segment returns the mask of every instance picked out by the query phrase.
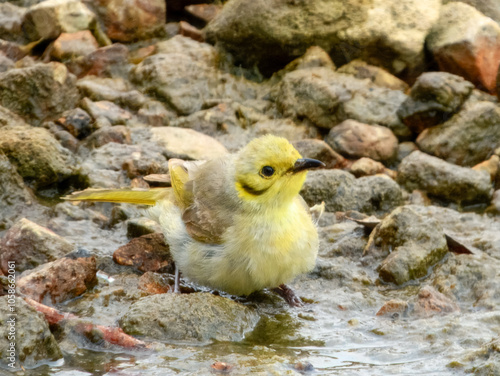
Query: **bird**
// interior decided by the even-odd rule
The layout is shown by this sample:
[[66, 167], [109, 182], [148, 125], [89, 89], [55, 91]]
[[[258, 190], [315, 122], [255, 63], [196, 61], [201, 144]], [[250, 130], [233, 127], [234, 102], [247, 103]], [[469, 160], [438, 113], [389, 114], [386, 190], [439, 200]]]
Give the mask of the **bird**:
[[265, 289], [271, 289], [280, 295], [291, 306], [302, 306], [302, 301], [286, 283], [314, 268], [319, 246], [317, 223], [307, 204], [299, 193], [305, 181], [308, 170], [326, 166], [321, 161], [302, 157], [287, 139], [271, 135], [266, 135], [254, 139], [236, 153], [205, 161], [186, 161], [172, 158], [168, 162], [171, 183], [171, 187], [142, 190], [132, 189], [87, 189], [62, 198], [73, 201], [102, 201], [148, 205], [147, 215], [159, 223], [175, 263], [175, 292], [179, 292], [180, 273], [197, 284], [238, 296], [247, 296], [253, 292]]

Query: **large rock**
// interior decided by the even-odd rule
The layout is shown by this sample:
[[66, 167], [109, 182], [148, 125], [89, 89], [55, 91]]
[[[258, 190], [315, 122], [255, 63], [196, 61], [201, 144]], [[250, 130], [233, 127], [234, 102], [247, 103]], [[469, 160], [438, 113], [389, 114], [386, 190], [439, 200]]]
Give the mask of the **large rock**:
[[325, 140], [335, 151], [347, 157], [356, 158], [367, 157], [379, 161], [388, 161], [394, 159], [397, 153], [398, 141], [389, 128], [380, 126], [364, 124], [353, 120], [345, 120], [345, 121], [331, 129]]
[[8, 2], [4, 3], [0, 3], [0, 39], [16, 41], [22, 39], [22, 30], [21, 26], [23, 18], [26, 12], [26, 9], [12, 4]]
[[236, 78], [227, 73], [223, 73], [201, 61], [192, 59], [189, 55], [182, 53], [170, 53], [166, 54], [156, 54], [145, 59], [132, 70], [132, 79], [147, 92], [157, 96], [164, 101], [180, 115], [188, 115], [200, 110], [206, 101], [213, 100], [231, 99], [237, 101], [242, 101], [248, 99], [255, 99], [259, 96], [258, 91], [258, 85], [243, 78]]
[[62, 147], [56, 139], [45, 128], [16, 127], [2, 130], [2, 136], [0, 139], [0, 149], [16, 167], [19, 174], [36, 188], [42, 187], [63, 181], [79, 174], [75, 168], [76, 162], [75, 158], [68, 149]]
[[357, 179], [351, 174], [347, 172], [338, 170], [320, 170], [309, 172], [305, 183], [301, 191], [301, 194], [310, 207], [324, 201], [326, 210], [330, 212], [355, 210], [366, 213], [372, 213], [383, 214], [402, 204], [402, 193], [397, 183], [388, 177], [383, 175], [365, 177]]
[[427, 45], [438, 63], [440, 70], [447, 71], [459, 75], [491, 92], [495, 90], [496, 78], [500, 56], [500, 26], [496, 22], [482, 14], [474, 8], [461, 2], [452, 2], [442, 7], [439, 19], [433, 27], [427, 38]]
[[[240, 60], [249, 65], [257, 63], [263, 71], [270, 72], [303, 54], [309, 46], [316, 45], [340, 58], [341, 62], [359, 57], [373, 61], [388, 68], [394, 73], [413, 70], [423, 62], [425, 35], [438, 17], [440, 1], [436, 0], [415, 1], [411, 0], [372, 0], [369, 6], [362, 1], [318, 0], [291, 3], [283, 0], [257, 1], [234, 0], [227, 3], [217, 17], [208, 24], [205, 30], [207, 40], [218, 43], [234, 54]], [[385, 53], [380, 53], [382, 47]]]
[[377, 258], [385, 257], [379, 267], [379, 275], [382, 280], [400, 285], [413, 279], [424, 277], [428, 273], [430, 268], [442, 259], [448, 251], [446, 240], [443, 230], [436, 220], [419, 215], [409, 206], [403, 206], [396, 209], [379, 224], [371, 234], [364, 251], [364, 256]]
[[159, 340], [195, 341], [204, 342], [213, 340], [222, 341], [239, 341], [243, 339], [246, 333], [252, 330], [259, 320], [259, 316], [251, 309], [229, 299], [207, 293], [197, 293], [195, 294], [164, 294], [149, 296], [141, 299], [133, 305], [120, 320], [120, 326], [128, 334], [145, 336]]
[[38, 302], [46, 304], [56, 304], [81, 295], [97, 282], [96, 275], [97, 270], [95, 256], [90, 255], [87, 251], [79, 250], [66, 255], [58, 260], [41, 265], [34, 269], [25, 271], [18, 279], [17, 284], [19, 292]]
[[500, 107], [494, 103], [488, 102], [477, 102], [473, 103], [468, 103], [460, 112], [444, 123], [427, 129], [419, 135], [416, 142], [421, 150], [455, 164], [466, 166], [472, 166], [485, 160], [500, 146]]
[[65, 66], [60, 63], [51, 62], [47, 64], [39, 64], [25, 68], [12, 69], [0, 74], [0, 104], [5, 107], [22, 116], [31, 123], [37, 125], [42, 121], [48, 118], [54, 118], [64, 111], [74, 107], [79, 98], [78, 91], [75, 86], [76, 80], [75, 76], [69, 73]]
[[419, 151], [414, 151], [410, 155], [403, 159], [398, 169], [398, 182], [408, 190], [411, 191], [418, 189], [426, 192], [431, 195], [451, 201], [461, 203], [468, 203], [489, 202], [493, 192], [492, 185], [489, 174], [485, 171], [477, 171], [469, 168], [457, 166]]
[[474, 88], [473, 84], [465, 80], [459, 76], [444, 72], [427, 72], [418, 77], [411, 90], [410, 95], [402, 104], [398, 114], [405, 124], [415, 133], [419, 134], [425, 129], [443, 122], [450, 118], [454, 113], [458, 112], [463, 103], [469, 96]]
[[321, 68], [302, 69], [286, 74], [278, 88], [275, 98], [279, 108], [285, 116], [299, 118], [305, 117], [318, 127], [329, 129], [347, 119], [352, 119], [369, 124], [378, 124], [388, 127], [398, 136], [409, 136], [410, 132], [397, 115], [397, 110], [406, 98], [405, 94], [398, 90], [392, 90], [375, 85], [368, 79], [359, 79], [347, 74], [338, 73], [328, 68]]
[[443, 4], [447, 4], [447, 3], [460, 1], [461, 2], [472, 6], [488, 17], [491, 18], [500, 24], [500, 3], [496, 0], [443, 0]]
[[79, 0], [46, 0], [29, 8], [25, 16], [23, 24], [23, 28], [28, 38], [34, 41], [41, 39], [56, 39], [62, 32], [71, 33], [92, 28], [95, 23], [95, 15]]
[[[42, 315], [26, 303], [23, 299], [16, 297], [13, 305], [15, 308], [15, 316], [9, 309], [9, 304], [7, 295], [0, 297], [0, 315], [2, 319], [0, 322], [0, 339], [0, 367], [12, 370], [21, 370], [21, 366], [27, 368], [34, 368], [42, 364], [60, 359], [63, 357], [62, 353], [57, 342], [51, 332], [48, 324]], [[15, 342], [14, 359], [10, 359], [11, 353], [10, 345]], [[10, 335], [15, 337], [9, 340]], [[11, 317], [15, 323], [12, 325]], [[10, 367], [11, 362], [15, 364]]]
[[0, 241], [0, 269], [6, 273], [9, 261], [14, 261], [16, 264], [16, 270], [20, 272], [25, 270], [34, 268], [47, 262], [55, 260], [72, 251], [75, 247], [66, 240], [48, 229], [37, 224], [25, 218], [23, 218], [8, 230]]
[[122, 42], [132, 42], [150, 36], [163, 27], [166, 21], [166, 2], [163, 0], [135, 0], [131, 1], [115, 0], [100, 0], [93, 2], [97, 7], [97, 11], [104, 23], [106, 33], [110, 39]]

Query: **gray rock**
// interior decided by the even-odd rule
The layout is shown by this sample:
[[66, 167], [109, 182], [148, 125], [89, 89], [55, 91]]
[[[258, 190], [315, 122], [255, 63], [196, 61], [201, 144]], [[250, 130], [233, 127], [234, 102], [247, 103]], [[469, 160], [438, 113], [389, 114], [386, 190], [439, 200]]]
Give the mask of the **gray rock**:
[[84, 141], [84, 145], [89, 148], [98, 148], [108, 143], [112, 142], [122, 144], [131, 144], [131, 136], [130, 129], [125, 126], [121, 125], [115, 126], [106, 126], [98, 130], [93, 133]]
[[355, 210], [365, 213], [375, 213], [382, 214], [391, 210], [402, 203], [402, 193], [397, 183], [388, 177], [381, 175], [365, 177], [357, 179], [351, 174], [347, 172], [338, 170], [320, 170], [309, 172], [305, 183], [301, 191], [301, 194], [310, 207], [324, 200], [326, 210], [330, 212]]
[[464, 102], [472, 92], [474, 85], [459, 76], [444, 72], [428, 72], [420, 75], [412, 88], [409, 96], [402, 104], [398, 112], [398, 114], [405, 124], [415, 133], [419, 134], [425, 129], [441, 123], [445, 121], [458, 111]]
[[317, 126], [328, 129], [347, 119], [352, 119], [371, 124], [378, 124], [388, 127], [398, 136], [409, 136], [409, 131], [396, 114], [397, 109], [406, 98], [405, 94], [397, 90], [392, 90], [376, 86], [367, 79], [359, 79], [347, 74], [337, 73], [327, 68], [311, 68], [294, 71], [285, 75], [275, 95], [278, 106], [285, 116], [297, 118], [307, 118]]
[[476, 103], [466, 104], [460, 112], [444, 123], [428, 129], [421, 133], [416, 141], [419, 148], [423, 151], [455, 164], [466, 166], [472, 166], [485, 160], [491, 156], [496, 148], [500, 146], [500, 107], [490, 102], [474, 102]]
[[[399, 73], [406, 69], [411, 70], [423, 63], [424, 40], [428, 31], [438, 16], [440, 2], [436, 0], [417, 1], [409, 0], [403, 2], [394, 0], [388, 1], [373, 0], [368, 8], [363, 2], [354, 2], [318, 0], [295, 3], [289, 3], [281, 0], [265, 1], [254, 1], [236, 0], [226, 4], [216, 18], [209, 23], [205, 30], [206, 39], [212, 43], [216, 42], [235, 55], [237, 59], [245, 62], [250, 66], [257, 63], [262, 70], [269, 72], [303, 54], [311, 46], [319, 46], [329, 52], [333, 50], [333, 56], [346, 56], [347, 61], [360, 57], [366, 60], [372, 59], [388, 68], [394, 73]], [[380, 54], [381, 44], [386, 53]], [[414, 23], [415, 18], [420, 22]]]
[[401, 285], [413, 279], [421, 278], [428, 274], [430, 268], [442, 259], [448, 251], [447, 245], [443, 230], [435, 220], [418, 214], [409, 206], [405, 206], [395, 209], [373, 230], [363, 255], [376, 258], [385, 257], [379, 267], [379, 277], [384, 281]]
[[460, 75], [477, 85], [491, 92], [495, 90], [497, 68], [500, 57], [500, 25], [490, 18], [485, 16], [474, 8], [461, 2], [452, 2], [443, 6], [438, 20], [434, 25], [427, 38], [426, 44], [437, 62], [441, 71], [445, 71]]
[[48, 118], [53, 118], [65, 111], [74, 107], [79, 98], [78, 92], [75, 85], [76, 77], [70, 74], [64, 65], [60, 63], [51, 62], [47, 64], [37, 64], [31, 67], [23, 68], [11, 69], [0, 74], [0, 104], [21, 116], [31, 123], [37, 125], [42, 121]]
[[468, 168], [457, 166], [419, 151], [415, 151], [401, 161], [398, 170], [398, 182], [410, 192], [416, 189], [423, 190], [431, 195], [455, 202], [462, 203], [468, 203], [489, 202], [493, 192], [489, 174], [485, 171], [478, 171]]
[[[15, 317], [9, 310], [8, 297], [3, 295], [0, 299], [0, 316], [3, 318], [0, 323], [0, 338], [5, 339], [0, 342], [0, 365], [11, 370], [20, 370], [22, 366], [26, 368], [34, 368], [40, 365], [55, 361], [63, 357], [62, 353], [43, 316], [30, 306], [21, 298], [15, 298]], [[10, 343], [15, 342], [15, 356], [13, 360], [14, 366], [10, 369]], [[10, 331], [11, 327], [8, 320], [12, 316], [15, 321], [15, 334]], [[13, 341], [9, 340], [10, 333], [16, 337]]]
[[129, 111], [125, 110], [113, 103], [108, 101], [104, 101], [94, 102], [87, 98], [84, 98], [81, 103], [81, 106], [91, 115], [94, 120], [100, 117], [106, 118], [110, 123], [112, 125], [125, 124], [134, 117]]
[[8, 269], [7, 264], [10, 261], [16, 261], [16, 269], [19, 273], [25, 270], [34, 268], [42, 264], [55, 260], [72, 251], [75, 247], [66, 240], [48, 229], [37, 224], [25, 218], [23, 218], [8, 230], [0, 241], [0, 267], [4, 272]]
[[[488, 17], [494, 20], [500, 24], [500, 3], [496, 0], [460, 0], [460, 2], [470, 5], [474, 7], [482, 13]], [[459, 0], [443, 0], [443, 5], [451, 2], [456, 2]]]
[[21, 26], [23, 18], [26, 12], [26, 9], [15, 5], [8, 2], [4, 3], [0, 3], [0, 39], [18, 41], [22, 40], [22, 30]]
[[292, 143], [293, 145], [299, 152], [303, 157], [311, 158], [319, 160], [325, 163], [327, 169], [342, 168], [348, 163], [345, 158], [336, 152], [325, 142], [321, 140], [313, 139], [303, 139], [305, 140], [296, 141]]
[[190, 38], [181, 35], [177, 35], [167, 40], [158, 42], [156, 45], [156, 54], [169, 54], [178, 53], [186, 55], [192, 60], [201, 62], [209, 66], [216, 67], [220, 58], [218, 53], [215, 47], [206, 43], [201, 43]]
[[367, 157], [379, 161], [389, 161], [395, 158], [397, 150], [398, 141], [390, 129], [381, 126], [364, 124], [353, 120], [345, 120], [345, 121], [331, 129], [325, 140], [335, 151], [347, 157], [356, 158]]
[[250, 309], [229, 299], [207, 293], [196, 293], [194, 294], [161, 294], [142, 298], [131, 307], [120, 320], [120, 326], [128, 334], [145, 336], [160, 340], [196, 341], [203, 342], [214, 340], [221, 341], [241, 341], [245, 335], [253, 329], [259, 320], [258, 314]]
[[414, 151], [418, 150], [418, 149], [417, 145], [413, 142], [408, 141], [406, 142], [399, 143], [398, 147], [397, 156], [397, 162], [400, 163], [403, 159]]
[[95, 22], [95, 16], [80, 0], [47, 0], [29, 8], [25, 16], [23, 24], [23, 29], [30, 40], [49, 39], [56, 39], [62, 32], [71, 33], [83, 30], [90, 29]]
[[63, 113], [61, 118], [57, 120], [71, 135], [77, 138], [81, 139], [87, 137], [92, 131], [92, 120], [88, 113], [80, 108], [76, 108], [67, 111]]

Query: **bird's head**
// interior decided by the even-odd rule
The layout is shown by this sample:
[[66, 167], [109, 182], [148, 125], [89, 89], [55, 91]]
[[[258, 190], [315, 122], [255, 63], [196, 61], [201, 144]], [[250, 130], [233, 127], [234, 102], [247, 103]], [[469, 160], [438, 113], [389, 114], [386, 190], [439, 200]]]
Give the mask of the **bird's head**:
[[298, 194], [306, 178], [307, 170], [325, 165], [321, 162], [313, 159], [302, 158], [299, 153], [285, 138], [267, 135], [253, 140], [237, 153], [235, 165], [235, 186], [239, 196], [242, 200], [253, 204], [278, 205], [289, 202]]

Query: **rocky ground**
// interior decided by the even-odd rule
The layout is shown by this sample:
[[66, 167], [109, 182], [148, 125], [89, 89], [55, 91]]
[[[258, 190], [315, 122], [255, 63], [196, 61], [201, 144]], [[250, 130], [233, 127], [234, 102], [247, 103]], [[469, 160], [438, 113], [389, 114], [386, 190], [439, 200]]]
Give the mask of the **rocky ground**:
[[[401, 374], [500, 375], [500, 19], [498, 0], [389, 0], [231, 1], [202, 4], [187, 0], [120, 1], [116, 0], [16, 0], [0, 2], [0, 294], [0, 369], [28, 375], [94, 375], [319, 374], [394, 375]], [[327, 168], [310, 172], [301, 193], [309, 206], [325, 201], [326, 211], [319, 224], [321, 245], [315, 270], [292, 284], [307, 304], [295, 310], [267, 290], [248, 297], [232, 297], [183, 281], [181, 296], [171, 294], [173, 263], [157, 224], [124, 205], [62, 203], [59, 196], [89, 187], [143, 187], [167, 183], [144, 176], [168, 173], [168, 158], [203, 160], [234, 152], [254, 137], [270, 133], [288, 138], [303, 156], [323, 160]], [[16, 337], [13, 361], [10, 336]], [[13, 333], [11, 306], [17, 315]]]

